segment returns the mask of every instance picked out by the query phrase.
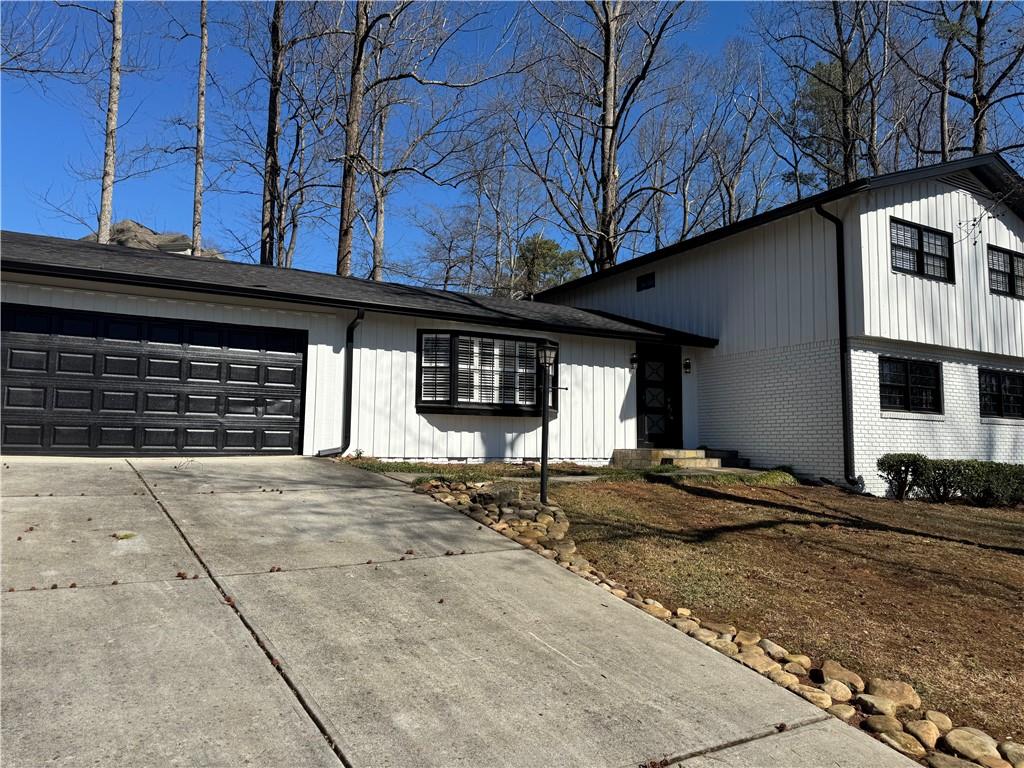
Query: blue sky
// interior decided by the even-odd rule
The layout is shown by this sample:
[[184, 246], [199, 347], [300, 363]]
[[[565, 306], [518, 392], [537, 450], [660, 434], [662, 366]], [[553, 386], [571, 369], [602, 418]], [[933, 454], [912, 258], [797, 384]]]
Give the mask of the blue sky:
[[[0, 225], [5, 229], [79, 238], [88, 232], [84, 225], [56, 212], [53, 207], [66, 208], [93, 225], [99, 196], [99, 181], [80, 181], [78, 171], [98, 172], [102, 155], [101, 113], [85, 88], [56, 83], [43, 90], [5, 77], [0, 86]], [[165, 121], [174, 114], [194, 112], [194, 86], [192, 81], [198, 43], [166, 41], [166, 11], [198, 27], [198, 4], [182, 2], [160, 6], [131, 2], [125, 21], [125, 44], [144, 35], [151, 43], [150, 54], [159, 59], [159, 67], [143, 76], [125, 74], [120, 112], [119, 145], [129, 148], [166, 135]], [[115, 187], [114, 220], [131, 218], [160, 231], [188, 232], [191, 228], [192, 169], [187, 157], [184, 162], [142, 178], [125, 180]], [[259, 197], [254, 194], [211, 193], [205, 197], [204, 240], [230, 246], [228, 231], [249, 233], [257, 240]], [[703, 21], [684, 40], [691, 48], [714, 52], [729, 38], [741, 34], [748, 20], [747, 4], [740, 2], [707, 2]], [[438, 202], [438, 189], [420, 185], [407, 187], [395, 197], [388, 225], [388, 250], [393, 254], [417, 249], [419, 234], [403, 214], [424, 201]], [[225, 3], [210, 3], [211, 33], [210, 72], [223, 81], [236, 81], [248, 75], [248, 65], [213, 21], [233, 9]], [[295, 267], [333, 272], [335, 245], [333, 226], [305, 233]], [[462, 41], [470, 56], [483, 42], [479, 39]], [[209, 125], [208, 132], [215, 138], [217, 125]]]

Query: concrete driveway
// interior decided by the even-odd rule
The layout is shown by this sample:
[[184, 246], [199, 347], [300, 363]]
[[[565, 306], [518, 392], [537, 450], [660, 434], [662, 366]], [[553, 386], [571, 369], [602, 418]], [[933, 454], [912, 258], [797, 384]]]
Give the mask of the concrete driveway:
[[2, 765], [421, 766], [631, 766], [662, 759], [684, 766], [911, 766], [911, 762], [772, 683], [478, 524], [386, 478], [315, 459], [5, 459], [2, 474]]

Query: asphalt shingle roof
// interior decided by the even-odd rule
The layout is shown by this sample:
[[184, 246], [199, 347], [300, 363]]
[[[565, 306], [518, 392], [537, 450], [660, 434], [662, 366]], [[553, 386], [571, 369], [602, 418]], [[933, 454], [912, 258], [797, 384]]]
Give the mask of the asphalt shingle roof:
[[377, 282], [308, 271], [270, 267], [22, 233], [4, 231], [0, 233], [0, 266], [4, 271], [218, 294], [426, 317], [487, 325], [596, 336], [714, 346], [717, 340], [592, 311], [555, 304], [464, 294], [401, 284]]

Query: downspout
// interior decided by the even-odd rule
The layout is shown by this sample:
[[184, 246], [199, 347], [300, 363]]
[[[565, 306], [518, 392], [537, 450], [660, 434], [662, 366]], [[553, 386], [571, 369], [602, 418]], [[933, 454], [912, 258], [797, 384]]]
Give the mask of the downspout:
[[364, 309], [359, 309], [351, 322], [347, 325], [345, 340], [343, 413], [342, 434], [342, 446], [318, 451], [317, 456], [343, 455], [348, 451], [351, 441], [353, 393], [353, 352], [355, 331], [364, 319], [365, 313]]
[[837, 275], [838, 321], [840, 348], [840, 364], [843, 450], [845, 481], [852, 486], [860, 488], [863, 481], [855, 475], [853, 441], [852, 408], [851, 398], [852, 390], [847, 312], [846, 267], [844, 226], [842, 219], [824, 209], [821, 204], [816, 204], [814, 211], [834, 225]]

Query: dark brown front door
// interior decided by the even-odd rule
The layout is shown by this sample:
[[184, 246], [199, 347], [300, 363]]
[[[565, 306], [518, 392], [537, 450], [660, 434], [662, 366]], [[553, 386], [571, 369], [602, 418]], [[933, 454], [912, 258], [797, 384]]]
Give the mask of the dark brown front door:
[[660, 345], [638, 345], [637, 389], [638, 433], [638, 446], [650, 448], [682, 448], [681, 409], [681, 352], [679, 347]]

